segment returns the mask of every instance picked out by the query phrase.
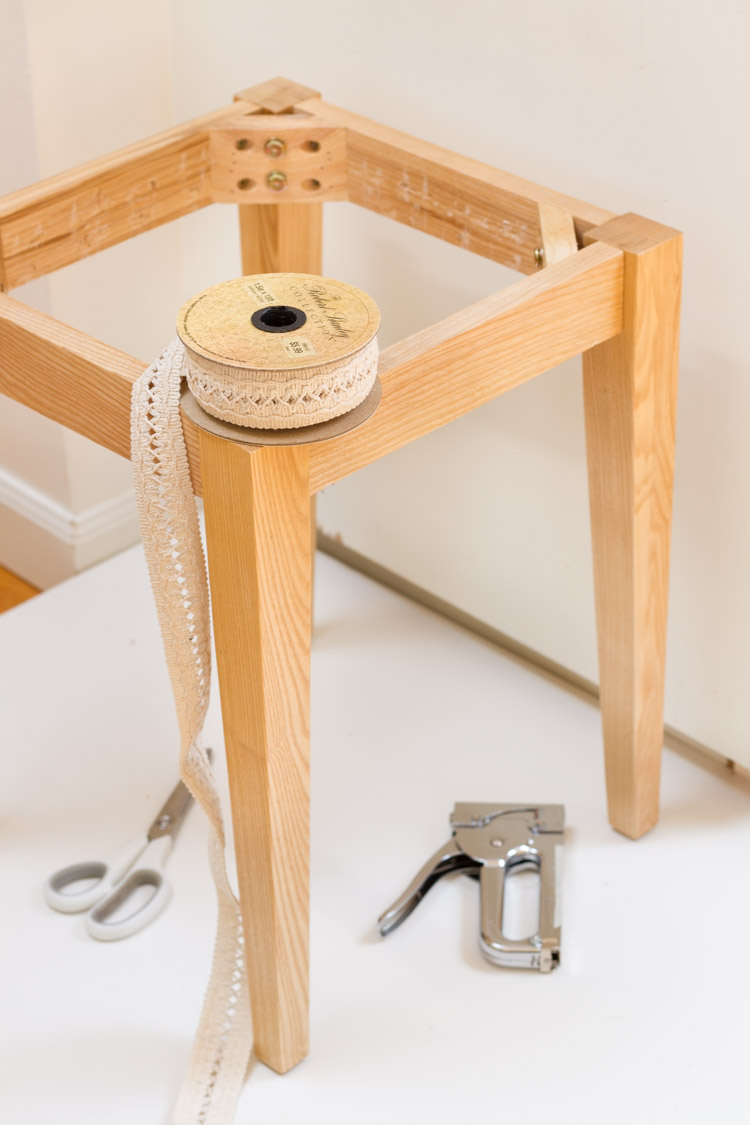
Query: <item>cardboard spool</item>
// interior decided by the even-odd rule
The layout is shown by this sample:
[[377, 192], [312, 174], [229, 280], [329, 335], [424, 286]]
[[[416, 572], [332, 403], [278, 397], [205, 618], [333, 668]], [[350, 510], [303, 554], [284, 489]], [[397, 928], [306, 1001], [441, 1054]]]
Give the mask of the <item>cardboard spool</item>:
[[[189, 300], [178, 313], [177, 333], [185, 347], [185, 364], [189, 393], [183, 395], [182, 408], [197, 424], [219, 435], [256, 444], [296, 444], [335, 436], [363, 423], [376, 409], [380, 396], [377, 373], [379, 310], [368, 294], [342, 282], [314, 275], [283, 273], [244, 276], [209, 288]], [[241, 437], [235, 431], [252, 430]], [[316, 433], [323, 426], [328, 433]]]

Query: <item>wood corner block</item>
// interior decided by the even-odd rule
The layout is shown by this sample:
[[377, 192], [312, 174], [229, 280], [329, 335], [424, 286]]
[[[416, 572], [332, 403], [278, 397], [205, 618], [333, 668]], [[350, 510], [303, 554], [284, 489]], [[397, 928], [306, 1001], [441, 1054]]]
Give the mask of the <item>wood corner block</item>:
[[[272, 124], [266, 112], [218, 123], [209, 130], [210, 193], [213, 202], [245, 204], [270, 204], [309, 203], [348, 199], [348, 188], [345, 129], [321, 118], [291, 114], [275, 116]], [[272, 153], [265, 147], [272, 141], [278, 146]]]
[[312, 98], [320, 98], [320, 92], [280, 76], [240, 91], [234, 95], [234, 100], [250, 102], [258, 106], [261, 113], [274, 114], [291, 113], [299, 102]]
[[539, 219], [540, 235], [544, 257], [544, 265], [549, 266], [577, 252], [578, 246], [574, 222], [572, 214], [545, 203], [539, 203]]
[[676, 239], [682, 240], [682, 232], [634, 213], [625, 213], [597, 227], [591, 228], [584, 233], [583, 239], [586, 246], [596, 241], [604, 242], [632, 255], [641, 255]]

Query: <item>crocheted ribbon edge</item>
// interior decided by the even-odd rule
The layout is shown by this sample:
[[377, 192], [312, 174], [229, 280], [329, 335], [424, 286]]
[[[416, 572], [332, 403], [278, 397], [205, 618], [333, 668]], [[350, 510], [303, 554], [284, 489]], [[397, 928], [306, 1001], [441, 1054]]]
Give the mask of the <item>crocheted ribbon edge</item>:
[[201, 735], [209, 700], [210, 680], [210, 623], [207, 572], [179, 409], [184, 347], [175, 339], [134, 384], [131, 403], [131, 450], [139, 522], [168, 667], [180, 733], [180, 775], [209, 820], [209, 861], [218, 899], [218, 918], [212, 968], [188, 1068], [172, 1118], [172, 1125], [227, 1125], [232, 1120], [253, 1046], [241, 913], [227, 876], [224, 857], [225, 835], [218, 791]]
[[378, 362], [378, 338], [373, 338], [367, 345], [343, 362], [294, 371], [288, 379], [279, 378], [280, 372], [243, 370], [241, 375], [234, 369], [206, 361], [188, 349], [185, 353], [185, 367], [189, 387], [200, 406], [210, 414], [222, 420], [247, 427], [269, 429], [292, 429], [320, 423], [348, 413], [362, 402], [370, 392], [377, 376]]

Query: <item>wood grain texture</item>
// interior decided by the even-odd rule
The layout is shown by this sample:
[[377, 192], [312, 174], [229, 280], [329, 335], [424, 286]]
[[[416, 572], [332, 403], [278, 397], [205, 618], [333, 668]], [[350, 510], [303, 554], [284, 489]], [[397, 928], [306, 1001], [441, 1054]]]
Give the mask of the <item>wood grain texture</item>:
[[147, 365], [6, 295], [0, 295], [0, 392], [125, 457], [130, 457], [130, 399], [133, 383]]
[[[343, 127], [327, 124], [323, 118], [298, 115], [262, 115], [248, 116], [210, 129], [211, 196], [215, 202], [266, 204], [343, 200], [347, 198], [346, 140]], [[267, 181], [270, 172], [282, 172], [286, 178], [286, 186], [280, 191], [274, 191]], [[282, 141], [285, 147], [281, 155], [271, 156], [265, 152], [266, 142], [272, 138]]]
[[293, 112], [295, 108], [300, 102], [321, 96], [316, 90], [283, 77], [277, 77], [248, 88], [234, 95], [236, 101], [244, 101], [258, 107], [261, 112], [271, 114], [281, 114]]
[[240, 230], [243, 274], [290, 272], [320, 274], [322, 269], [323, 204], [319, 203], [288, 203], [259, 206], [244, 204], [239, 207]]
[[297, 110], [319, 115], [346, 128], [349, 199], [362, 206], [527, 274], [537, 270], [534, 252], [541, 244], [538, 204], [546, 204], [572, 215], [579, 233], [614, 217], [613, 213], [556, 192], [315, 99], [298, 103]]
[[663, 740], [663, 701], [677, 383], [682, 238], [679, 232], [634, 215], [626, 215], [588, 233], [586, 238], [624, 251], [623, 332], [584, 354], [584, 392], [602, 707], [609, 813], [613, 827], [634, 839], [648, 831], [658, 820], [660, 763]]
[[[295, 272], [322, 275], [323, 205], [285, 203], [271, 206], [240, 205], [239, 210], [242, 270], [244, 275], [271, 272]], [[311, 538], [312, 548], [311, 556], [312, 578], [314, 583], [315, 551], [317, 536], [317, 501], [313, 492], [310, 503]]]
[[550, 266], [572, 254], [577, 252], [578, 248], [574, 221], [572, 215], [548, 204], [539, 204], [539, 210], [540, 232], [544, 266]]
[[0, 614], [10, 609], [37, 595], [40, 591], [11, 572], [0, 566]]
[[281, 1074], [299, 1062], [308, 1051], [309, 865], [309, 683], [311, 611], [311, 548], [307, 449], [303, 447], [251, 449], [203, 433], [201, 439], [208, 564], [240, 892], [244, 923], [256, 1056]]
[[381, 403], [373, 417], [352, 433], [310, 447], [311, 488], [314, 492], [429, 432], [621, 330], [622, 252], [597, 244], [527, 278], [382, 351], [378, 370], [383, 392]]
[[[130, 458], [130, 403], [133, 383], [145, 369], [147, 364], [10, 297], [0, 294], [0, 392], [123, 457]], [[192, 483], [196, 495], [201, 494], [198, 428], [183, 416], [183, 430], [189, 457]]]
[[[619, 332], [621, 324], [622, 252], [598, 243], [381, 352], [379, 370], [384, 396], [375, 416], [354, 432], [310, 448], [311, 486], [313, 493], [568, 358]], [[0, 294], [0, 391], [123, 456], [130, 457], [130, 389], [145, 364]], [[286, 263], [303, 272], [317, 272], [320, 228], [313, 209], [280, 208], [242, 208], [243, 269], [287, 268]], [[194, 423], [182, 416], [194, 490], [201, 493], [198, 435]]]
[[[3, 286], [6, 291], [211, 203], [209, 151], [209, 126], [227, 117], [237, 118], [238, 108], [235, 103], [0, 199], [0, 256]], [[258, 107], [247, 106], [248, 114]]]

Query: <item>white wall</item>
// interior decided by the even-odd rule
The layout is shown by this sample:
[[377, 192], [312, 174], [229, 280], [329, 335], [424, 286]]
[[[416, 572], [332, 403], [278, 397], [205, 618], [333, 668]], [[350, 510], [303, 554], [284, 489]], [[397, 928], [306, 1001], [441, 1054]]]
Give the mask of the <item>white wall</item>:
[[[0, 561], [9, 562], [12, 555], [19, 570], [32, 570], [39, 543], [37, 536], [32, 533], [33, 545], [24, 533], [26, 521], [3, 502], [4, 494], [19, 480], [31, 482], [54, 502], [64, 499], [66, 487], [63, 432], [60, 428], [14, 402], [0, 397]], [[4, 194], [39, 177], [36, 152], [31, 83], [28, 65], [23, 0], [7, 0], [3, 10], [3, 33], [0, 38], [0, 145], [4, 158], [0, 163], [0, 194]], [[24, 287], [17, 296], [47, 311], [49, 299], [47, 282], [41, 281]]]
[[[243, 0], [157, 2], [25, 0], [41, 170], [45, 174], [226, 102], [235, 90], [280, 73], [321, 89], [329, 100], [616, 211], [635, 210], [686, 231], [685, 289], [667, 696], [667, 722], [721, 753], [750, 765], [750, 591], [745, 577], [750, 569], [748, 413], [750, 385], [745, 337], [750, 233], [742, 218], [750, 185], [746, 120], [750, 89], [745, 54], [750, 35], [750, 9], [725, 0], [715, 4], [653, 0], [648, 6], [600, 0], [520, 5], [504, 0], [414, 0], [409, 4], [287, 0], [282, 9]], [[571, 362], [328, 490], [319, 507], [324, 528], [351, 546], [586, 677], [597, 678], [579, 365]], [[50, 278], [52, 312], [148, 360], [172, 330], [174, 314], [184, 296], [240, 271], [234, 208], [218, 206]], [[515, 274], [344, 204], [327, 205], [325, 270], [370, 290], [384, 311], [382, 343], [388, 343], [512, 281]], [[87, 453], [70, 455], [71, 503], [95, 501], [101, 480]]]
[[[355, 5], [338, 0], [285, 2], [283, 25], [266, 8], [234, 0], [172, 3], [176, 108], [179, 118], [220, 103], [233, 91], [279, 72], [321, 89], [329, 100], [616, 211], [635, 210], [686, 231], [685, 287], [668, 667], [667, 722], [727, 756], [750, 765], [750, 473], [747, 309], [750, 233], [742, 219], [750, 186], [748, 137], [750, 8], [733, 3], [543, 1], [522, 6], [505, 0], [418, 0]], [[588, 678], [597, 679], [579, 364], [571, 362], [328, 490], [319, 507], [324, 531]], [[327, 206], [325, 271], [364, 286], [384, 308], [382, 342], [389, 342], [513, 280], [505, 270], [343, 204]], [[234, 219], [216, 208], [186, 223], [185, 270], [192, 289], [235, 271]]]

